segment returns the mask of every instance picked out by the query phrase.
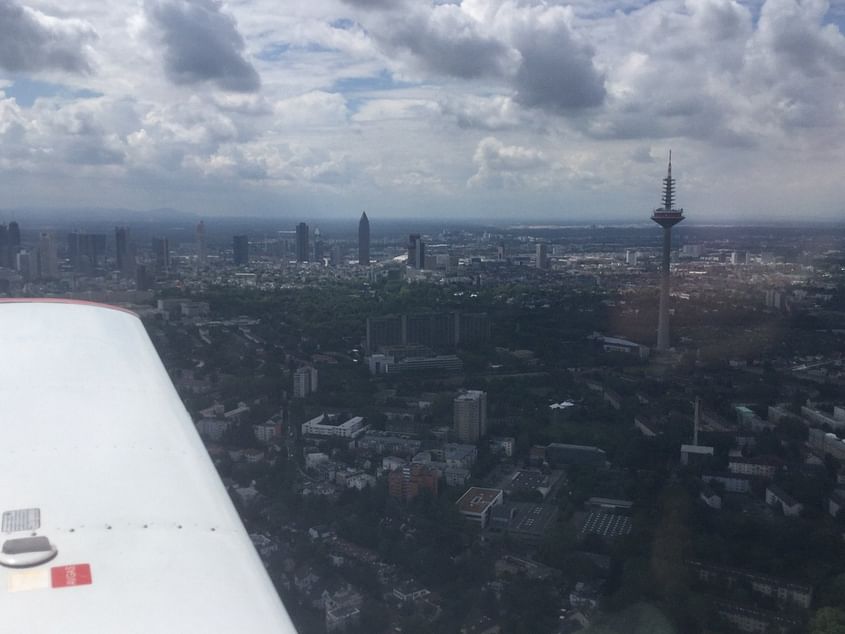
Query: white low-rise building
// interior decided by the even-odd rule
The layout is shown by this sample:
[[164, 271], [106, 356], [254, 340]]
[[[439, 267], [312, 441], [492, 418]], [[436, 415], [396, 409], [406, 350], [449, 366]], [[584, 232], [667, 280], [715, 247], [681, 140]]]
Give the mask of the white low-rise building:
[[302, 424], [301, 429], [302, 435], [348, 438], [353, 439], [361, 435], [366, 429], [364, 422], [364, 418], [360, 416], [353, 417], [344, 422], [340, 422], [340, 420], [326, 414], [322, 414]]

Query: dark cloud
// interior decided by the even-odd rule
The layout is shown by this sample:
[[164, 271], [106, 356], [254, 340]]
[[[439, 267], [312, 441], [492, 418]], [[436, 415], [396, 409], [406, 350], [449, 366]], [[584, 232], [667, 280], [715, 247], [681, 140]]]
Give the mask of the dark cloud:
[[440, 5], [425, 11], [417, 11], [404, 15], [402, 20], [391, 20], [381, 32], [380, 39], [385, 40], [391, 49], [409, 51], [419, 64], [427, 70], [438, 74], [466, 79], [501, 74], [508, 58], [509, 48], [498, 40], [481, 33], [476, 22], [463, 13], [458, 5]]
[[43, 70], [60, 70], [77, 73], [88, 73], [92, 70], [85, 51], [86, 43], [96, 38], [94, 30], [88, 25], [77, 20], [44, 19], [44, 15], [9, 0], [0, 0], [0, 67], [11, 72], [35, 72]]
[[817, 6], [805, 11], [803, 7], [783, 2], [767, 2], [762, 9], [759, 28], [762, 35], [768, 41], [772, 51], [783, 63], [811, 77], [821, 77], [832, 68], [838, 71], [845, 70], [845, 50], [841, 33], [833, 28], [823, 28], [822, 23], [824, 15]]
[[593, 64], [593, 50], [588, 46], [576, 42], [568, 27], [563, 24], [551, 31], [535, 31], [528, 37], [521, 38], [518, 48], [522, 56], [522, 62], [514, 79], [516, 91], [516, 101], [528, 107], [538, 107], [559, 112], [571, 111], [601, 105], [605, 98], [604, 77]]
[[254, 92], [260, 88], [260, 78], [255, 69], [243, 56], [244, 42], [232, 17], [221, 12], [221, 3], [214, 0], [149, 0], [145, 6], [148, 17], [159, 28], [164, 49], [165, 70], [169, 79], [176, 84], [193, 84], [209, 80], [225, 90], [239, 92]]

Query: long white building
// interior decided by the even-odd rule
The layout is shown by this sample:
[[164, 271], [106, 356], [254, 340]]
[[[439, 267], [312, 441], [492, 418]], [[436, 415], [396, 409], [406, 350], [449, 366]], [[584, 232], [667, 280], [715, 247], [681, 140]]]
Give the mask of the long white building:
[[340, 422], [337, 418], [326, 414], [322, 414], [302, 424], [301, 429], [302, 435], [349, 438], [355, 439], [364, 432], [366, 428], [363, 417], [357, 416], [351, 418], [344, 422]]

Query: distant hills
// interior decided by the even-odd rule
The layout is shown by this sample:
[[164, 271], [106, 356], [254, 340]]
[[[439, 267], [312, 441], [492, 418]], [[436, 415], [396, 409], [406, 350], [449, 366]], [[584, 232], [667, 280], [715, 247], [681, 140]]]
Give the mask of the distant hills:
[[0, 223], [15, 220], [22, 224], [50, 224], [59, 226], [76, 225], [107, 224], [111, 225], [122, 224], [134, 225], [143, 224], [165, 224], [195, 222], [200, 217], [196, 214], [171, 208], [161, 208], [146, 210], [136, 210], [124, 208], [79, 207], [75, 208], [48, 208], [20, 207], [18, 208], [0, 208]]

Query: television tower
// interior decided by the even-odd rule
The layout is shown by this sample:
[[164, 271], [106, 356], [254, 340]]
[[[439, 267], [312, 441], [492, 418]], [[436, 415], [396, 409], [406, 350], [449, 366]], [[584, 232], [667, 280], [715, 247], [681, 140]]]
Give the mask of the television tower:
[[683, 209], [674, 209], [674, 190], [675, 180], [672, 176], [671, 151], [670, 149], [667, 175], [663, 180], [663, 207], [654, 210], [651, 219], [663, 227], [664, 232], [663, 243], [663, 254], [661, 267], [657, 351], [667, 351], [670, 346], [669, 319], [670, 262], [671, 240], [671, 233], [672, 227], [684, 219]]

